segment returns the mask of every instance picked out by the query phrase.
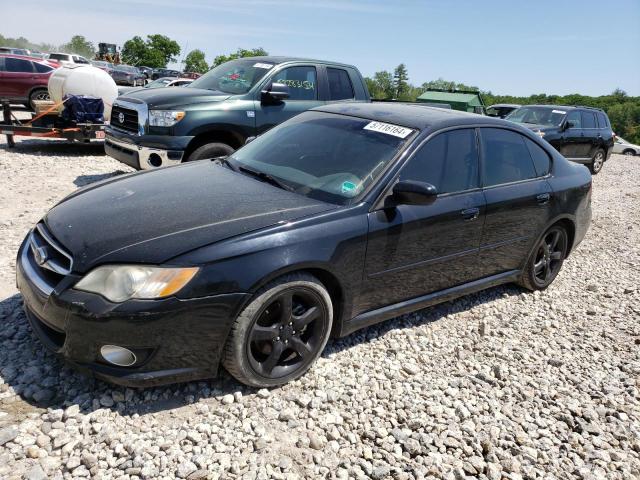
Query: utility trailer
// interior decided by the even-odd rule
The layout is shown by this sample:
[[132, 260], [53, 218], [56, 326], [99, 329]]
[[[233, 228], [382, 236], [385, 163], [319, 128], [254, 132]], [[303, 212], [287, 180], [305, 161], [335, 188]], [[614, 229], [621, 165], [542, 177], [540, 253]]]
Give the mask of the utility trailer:
[[31, 119], [20, 120], [16, 117], [7, 100], [0, 100], [4, 119], [0, 125], [0, 134], [6, 135], [9, 148], [15, 146], [14, 136], [24, 136], [46, 138], [56, 138], [85, 143], [95, 139], [105, 139], [105, 123], [81, 123], [71, 122], [63, 118], [60, 113], [61, 104], [46, 101], [36, 102], [36, 112]]

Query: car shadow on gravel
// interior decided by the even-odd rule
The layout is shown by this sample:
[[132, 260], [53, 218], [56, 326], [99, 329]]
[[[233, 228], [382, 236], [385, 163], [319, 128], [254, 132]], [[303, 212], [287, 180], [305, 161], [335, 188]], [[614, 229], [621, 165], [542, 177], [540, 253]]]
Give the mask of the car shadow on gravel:
[[95, 142], [86, 143], [72, 142], [64, 140], [50, 140], [28, 139], [23, 139], [16, 143], [15, 147], [9, 147], [7, 143], [0, 143], [0, 149], [19, 154], [42, 154], [49, 157], [72, 157], [101, 156], [105, 155], [103, 142]]
[[127, 172], [120, 170], [116, 170], [108, 173], [88, 175], [81, 175], [77, 177], [73, 182], [77, 187], [81, 187], [100, 181], [108, 179], [112, 177], [125, 174]]
[[[141, 415], [170, 410], [198, 402], [207, 402], [237, 392], [247, 395], [255, 394], [257, 390], [238, 383], [222, 369], [218, 378], [206, 381], [196, 381], [160, 387], [141, 389], [118, 387], [80, 373], [67, 366], [62, 359], [45, 349], [30, 328], [22, 308], [22, 298], [20, 294], [16, 294], [0, 302], [0, 410], [10, 414], [14, 422], [32, 412], [47, 408], [63, 409], [76, 404], [83, 414], [106, 408], [128, 415], [137, 414]], [[391, 330], [409, 329], [445, 319], [447, 315], [464, 311], [502, 297], [521, 294], [523, 289], [510, 285], [493, 288], [390, 320], [356, 332], [344, 338], [329, 340], [322, 357], [327, 357], [359, 344], [370, 342], [383, 336]], [[8, 393], [9, 388], [13, 389], [15, 396]]]

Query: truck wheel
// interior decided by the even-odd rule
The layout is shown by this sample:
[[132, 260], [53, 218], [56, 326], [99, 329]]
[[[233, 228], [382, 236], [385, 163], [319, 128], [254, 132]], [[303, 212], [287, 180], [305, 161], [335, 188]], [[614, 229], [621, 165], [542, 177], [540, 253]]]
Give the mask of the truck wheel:
[[30, 94], [29, 99], [29, 105], [28, 103], [29, 108], [30, 108], [35, 111], [35, 101], [38, 100], [50, 100], [50, 97], [47, 89], [36, 89]]
[[600, 172], [604, 163], [605, 159], [605, 153], [603, 149], [598, 149], [595, 153], [589, 166], [591, 171], [594, 175]]
[[239, 381], [247, 385], [260, 388], [277, 386], [296, 379], [303, 375], [321, 354], [330, 335], [333, 317], [332, 301], [325, 287], [313, 276], [302, 273], [293, 273], [273, 281], [256, 292], [252, 300], [234, 321], [222, 355], [222, 363], [229, 373]]
[[186, 160], [186, 161], [190, 161], [214, 158], [216, 157], [227, 156], [234, 152], [234, 149], [230, 146], [226, 144], [222, 143], [210, 143], [201, 146], [192, 152]]

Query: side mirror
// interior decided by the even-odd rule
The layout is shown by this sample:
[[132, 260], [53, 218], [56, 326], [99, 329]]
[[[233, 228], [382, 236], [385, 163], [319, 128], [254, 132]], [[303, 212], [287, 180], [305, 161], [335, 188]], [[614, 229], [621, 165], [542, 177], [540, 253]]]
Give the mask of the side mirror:
[[433, 203], [435, 201], [437, 194], [437, 190], [435, 186], [429, 183], [409, 180], [404, 180], [395, 184], [393, 188], [393, 197], [394, 203], [398, 205], [402, 204], [413, 205], [425, 205]]
[[245, 141], [245, 145], [249, 144], [251, 142], [257, 138], [256, 136], [249, 136], [251, 137], [247, 137]]
[[279, 103], [286, 99], [290, 96], [289, 92], [289, 88], [286, 84], [273, 82], [269, 84], [265, 89], [261, 91], [261, 103]]
[[567, 130], [567, 129], [575, 127], [575, 126], [574, 122], [568, 121], [566, 121], [564, 125], [563, 130]]

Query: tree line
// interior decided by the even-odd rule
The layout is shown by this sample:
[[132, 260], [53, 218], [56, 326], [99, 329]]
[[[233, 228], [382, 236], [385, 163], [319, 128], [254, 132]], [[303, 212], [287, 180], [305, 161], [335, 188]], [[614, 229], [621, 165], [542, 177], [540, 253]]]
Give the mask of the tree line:
[[[633, 143], [640, 143], [640, 97], [634, 97], [619, 89], [614, 90], [611, 94], [596, 97], [574, 94], [561, 96], [557, 95], [537, 94], [524, 97], [495, 94], [470, 85], [440, 78], [423, 83], [419, 86], [415, 86], [409, 82], [408, 70], [405, 64], [400, 64], [392, 71], [381, 70], [364, 79], [372, 98], [403, 101], [414, 101], [427, 90], [436, 89], [451, 91], [464, 90], [479, 92], [487, 106], [498, 103], [580, 105], [602, 108], [609, 116], [614, 131], [620, 136]], [[121, 52], [123, 62], [137, 66], [146, 66], [154, 68], [164, 68], [170, 63], [177, 63], [182, 49], [177, 42], [164, 35], [156, 34], [143, 38], [136, 36], [124, 43]], [[58, 46], [45, 43], [33, 43], [23, 37], [10, 38], [0, 35], [0, 46], [30, 49], [45, 52], [60, 51], [82, 55], [90, 59], [95, 57], [96, 47], [82, 35], [74, 35], [67, 43]], [[214, 67], [230, 60], [243, 57], [269, 55], [263, 48], [245, 49], [240, 47], [237, 51], [216, 56], [211, 63], [207, 63], [204, 52], [199, 49], [190, 50], [181, 61], [185, 71], [203, 73]]]

